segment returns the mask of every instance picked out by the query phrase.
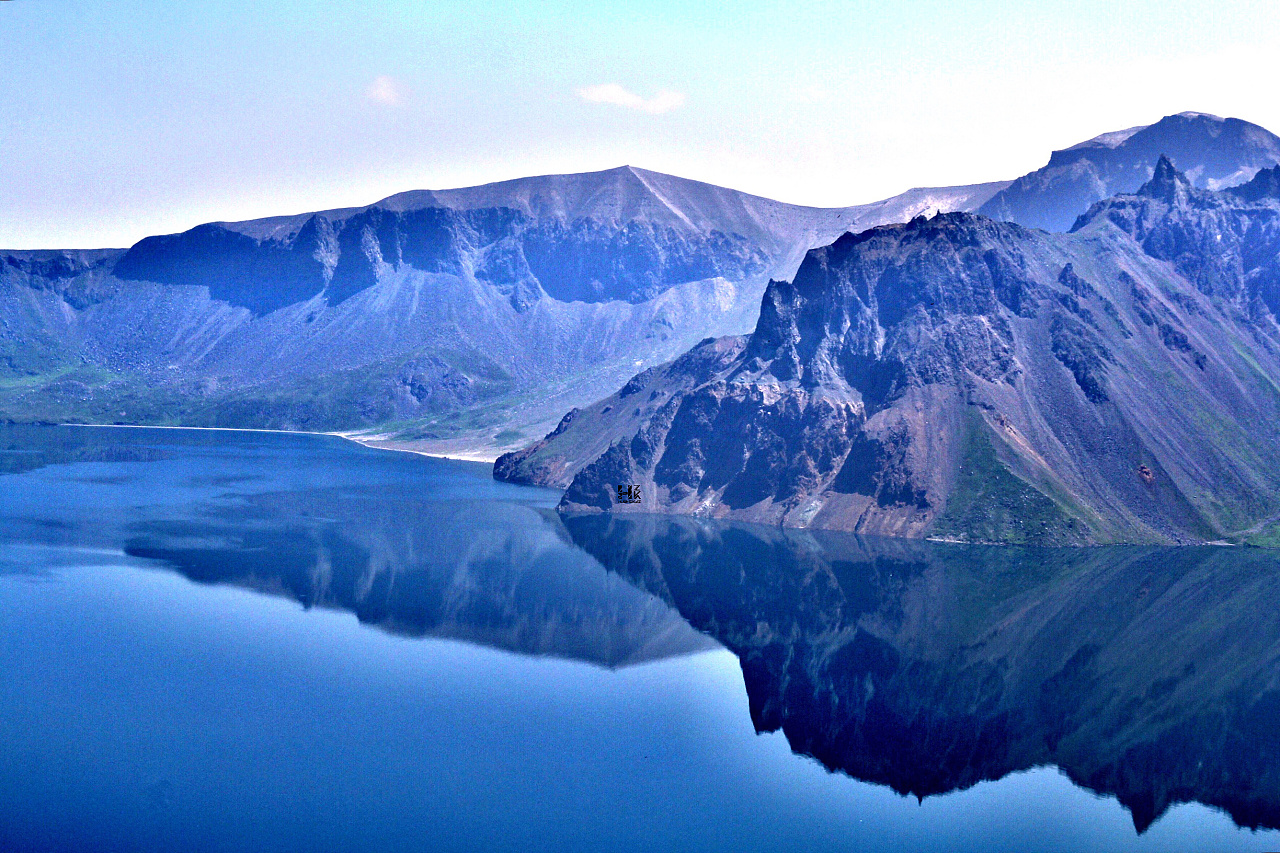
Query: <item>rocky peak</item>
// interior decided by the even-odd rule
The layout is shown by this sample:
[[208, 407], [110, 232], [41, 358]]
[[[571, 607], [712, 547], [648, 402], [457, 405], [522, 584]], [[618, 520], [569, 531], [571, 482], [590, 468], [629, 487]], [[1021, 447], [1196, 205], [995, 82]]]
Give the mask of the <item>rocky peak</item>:
[[[861, 399], [873, 406], [908, 385], [940, 380], [970, 369], [984, 375], [1001, 375], [1003, 359], [990, 356], [1006, 348], [1000, 340], [1008, 317], [1029, 313], [1031, 284], [1027, 276], [1025, 252], [1018, 241], [1040, 239], [1019, 226], [965, 213], [950, 213], [844, 236], [831, 245], [810, 251], [793, 282], [771, 282], [764, 297], [759, 324], [748, 345], [748, 373], [766, 367], [778, 381], [797, 380], [801, 386], [856, 390]], [[937, 346], [946, 330], [963, 327], [962, 345]]]
[[1171, 205], [1185, 203], [1191, 190], [1191, 185], [1184, 174], [1178, 171], [1167, 155], [1161, 154], [1155, 167], [1152, 178], [1137, 191], [1136, 195], [1159, 200]]
[[1246, 185], [1221, 192], [1199, 189], [1165, 157], [1159, 159], [1152, 178], [1135, 194], [1118, 196], [1096, 204], [1078, 220], [1072, 232], [1116, 227], [1130, 236], [1149, 257], [1168, 262], [1202, 293], [1234, 303], [1237, 308], [1256, 317], [1280, 317], [1280, 204], [1280, 166], [1262, 170]]

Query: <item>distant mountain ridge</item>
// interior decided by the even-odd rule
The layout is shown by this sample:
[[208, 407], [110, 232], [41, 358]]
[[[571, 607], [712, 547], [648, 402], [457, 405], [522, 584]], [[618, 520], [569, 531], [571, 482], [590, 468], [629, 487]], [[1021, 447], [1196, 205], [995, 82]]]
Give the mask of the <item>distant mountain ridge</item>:
[[[1196, 188], [1162, 156], [1140, 192], [1099, 203], [1077, 222], [1071, 234], [1055, 235], [960, 212], [873, 229], [811, 251], [792, 282], [771, 282], [753, 334], [706, 341], [670, 364], [638, 375], [613, 396], [568, 417], [543, 441], [497, 460], [495, 477], [568, 487], [561, 507], [568, 510], [659, 511], [877, 534], [1038, 543], [1181, 542], [1250, 538], [1275, 527], [1280, 507], [1280, 434], [1256, 428], [1280, 419], [1280, 324], [1280, 166], [1258, 173], [1249, 185], [1217, 193]], [[616, 504], [615, 484], [639, 485], [642, 505]]]
[[1054, 153], [1046, 166], [1014, 181], [976, 209], [985, 216], [1051, 231], [1066, 231], [1090, 205], [1114, 195], [1132, 193], [1150, 179], [1152, 166], [1161, 155], [1168, 156], [1197, 188], [1220, 189], [1250, 181], [1259, 170], [1280, 164], [1280, 138], [1259, 126], [1234, 118], [1225, 119], [1202, 113], [1186, 112], [1164, 118], [1154, 124], [1107, 133]]
[[1005, 182], [939, 190], [919, 189], [870, 205], [826, 209], [792, 205], [695, 181], [626, 166], [601, 172], [525, 178], [463, 189], [403, 192], [369, 206], [249, 221], [210, 223], [180, 234], [145, 238], [126, 252], [113, 271], [122, 279], [210, 286], [211, 297], [265, 313], [322, 294], [334, 305], [375, 283], [378, 264], [408, 265], [420, 270], [463, 274], [465, 268], [510, 294], [520, 310], [542, 297], [580, 302], [647, 301], [672, 285], [717, 277], [738, 281], [765, 273], [784, 274], [810, 249], [844, 232], [916, 214], [921, 203], [949, 209], [980, 204]]

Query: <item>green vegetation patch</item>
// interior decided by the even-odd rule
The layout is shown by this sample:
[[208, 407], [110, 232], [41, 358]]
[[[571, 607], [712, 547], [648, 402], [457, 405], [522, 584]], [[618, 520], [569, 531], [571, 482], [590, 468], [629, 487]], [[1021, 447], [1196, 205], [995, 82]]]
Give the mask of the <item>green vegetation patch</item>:
[[26, 345], [10, 339], [0, 338], [0, 388], [38, 385], [73, 369], [78, 362], [63, 355], [55, 342], [51, 340]]
[[1272, 521], [1256, 530], [1246, 535], [1243, 540], [1245, 544], [1266, 548], [1280, 548], [1280, 521]]
[[949, 536], [972, 542], [994, 542], [1037, 545], [1082, 543], [1094, 540], [1094, 531], [1082, 519], [1083, 512], [1074, 512], [1061, 497], [1056, 500], [1012, 473], [1000, 458], [992, 442], [989, 428], [979, 416], [970, 413], [966, 426], [961, 467], [944, 512], [934, 523], [933, 535]]

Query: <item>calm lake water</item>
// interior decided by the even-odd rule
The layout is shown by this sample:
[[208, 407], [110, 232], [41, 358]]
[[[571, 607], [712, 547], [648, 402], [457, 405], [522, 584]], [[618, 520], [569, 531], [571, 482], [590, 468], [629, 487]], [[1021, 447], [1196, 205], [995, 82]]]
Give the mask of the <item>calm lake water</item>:
[[1280, 801], [1280, 558], [1265, 551], [1218, 548], [1034, 550], [945, 546], [663, 518], [556, 517], [557, 493], [494, 483], [486, 466], [369, 450], [335, 438], [228, 432], [64, 427], [0, 427], [0, 849], [7, 851], [479, 851], [1280, 850]]

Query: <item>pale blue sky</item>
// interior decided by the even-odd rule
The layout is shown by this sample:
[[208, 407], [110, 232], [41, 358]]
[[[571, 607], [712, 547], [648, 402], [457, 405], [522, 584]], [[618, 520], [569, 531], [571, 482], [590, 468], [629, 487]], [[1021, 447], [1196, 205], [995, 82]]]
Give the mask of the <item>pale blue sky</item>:
[[945, 185], [1013, 177], [1044, 164], [1052, 148], [1187, 109], [1238, 116], [1280, 131], [1275, 59], [1280, 53], [1280, 2], [843, 2], [702, 4], [658, 2], [318, 2], [126, 0], [11, 0], [0, 4], [0, 248], [123, 246], [149, 233], [179, 231], [202, 222], [361, 204], [407, 189], [460, 186], [530, 174], [601, 169], [628, 163], [806, 204], [839, 205], [874, 200], [916, 185]]

